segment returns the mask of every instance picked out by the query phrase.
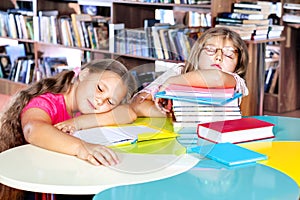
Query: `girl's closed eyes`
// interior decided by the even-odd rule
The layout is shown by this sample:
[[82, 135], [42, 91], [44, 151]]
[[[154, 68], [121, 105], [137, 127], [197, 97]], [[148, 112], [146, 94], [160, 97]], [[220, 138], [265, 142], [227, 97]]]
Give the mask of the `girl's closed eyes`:
[[210, 56], [214, 56], [219, 50], [221, 51], [223, 56], [228, 57], [226, 58], [235, 59], [236, 57], [236, 55], [238, 52], [239, 51], [234, 48], [230, 46], [225, 46], [222, 48], [217, 48], [216, 46], [210, 45], [208, 45], [202, 48], [202, 50], [204, 50], [206, 54]]

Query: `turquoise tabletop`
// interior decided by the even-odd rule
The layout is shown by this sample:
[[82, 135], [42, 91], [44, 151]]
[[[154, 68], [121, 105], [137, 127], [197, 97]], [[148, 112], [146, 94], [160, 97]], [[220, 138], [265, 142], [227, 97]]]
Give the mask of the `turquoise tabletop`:
[[[196, 166], [184, 173], [168, 178], [156, 181], [139, 184], [120, 186], [108, 189], [96, 195], [93, 200], [107, 199], [114, 200], [124, 199], [137, 200], [159, 199], [160, 200], [179, 200], [186, 199], [190, 200], [195, 199], [199, 200], [230, 199], [256, 200], [269, 199], [275, 200], [290, 199], [299, 199], [299, 188], [297, 184], [292, 178], [281, 172], [268, 166], [257, 164], [234, 168], [228, 168], [221, 164], [203, 157]], [[299, 118], [267, 116], [253, 116], [256, 118], [276, 124], [273, 129], [275, 138], [270, 141], [300, 141], [300, 133], [297, 126], [300, 122]], [[148, 122], [153, 125], [163, 126], [165, 128], [170, 128], [170, 121], [159, 119], [152, 119], [149, 121], [146, 119], [139, 119], [143, 122]], [[200, 145], [204, 142], [193, 142], [198, 139], [192, 136], [184, 146]]]
[[266, 166], [258, 164], [234, 169], [227, 169], [215, 162], [210, 160], [202, 160], [192, 169], [184, 173], [168, 178], [157, 181], [133, 185], [120, 186], [106, 190], [94, 196], [93, 200], [101, 200], [105, 199], [114, 200], [126, 199], [135, 200], [151, 200], [155, 199], [164, 200], [201, 200], [223, 200], [227, 199], [232, 200], [238, 199], [249, 200], [262, 200], [266, 199], [279, 200], [288, 199], [290, 200], [299, 198], [299, 189], [297, 184], [288, 176], [278, 171]]

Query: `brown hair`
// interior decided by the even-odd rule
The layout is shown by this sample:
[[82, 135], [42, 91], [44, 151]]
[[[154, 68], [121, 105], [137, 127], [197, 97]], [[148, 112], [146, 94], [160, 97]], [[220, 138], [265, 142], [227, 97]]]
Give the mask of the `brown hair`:
[[232, 41], [234, 45], [234, 47], [238, 49], [238, 61], [237, 65], [235, 69], [235, 73], [236, 73], [243, 78], [245, 75], [248, 64], [249, 59], [248, 50], [246, 45], [239, 35], [239, 34], [227, 28], [221, 27], [217, 27], [215, 28], [211, 28], [204, 32], [197, 40], [194, 44], [191, 50], [190, 54], [187, 59], [183, 73], [196, 70], [199, 69], [199, 63], [202, 61], [199, 58], [202, 51], [203, 46], [204, 47], [207, 40], [213, 37], [221, 36], [225, 39], [228, 39]]

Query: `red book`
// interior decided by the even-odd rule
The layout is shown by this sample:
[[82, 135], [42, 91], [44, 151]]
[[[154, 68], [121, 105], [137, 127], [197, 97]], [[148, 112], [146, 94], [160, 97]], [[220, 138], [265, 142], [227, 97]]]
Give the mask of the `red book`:
[[189, 97], [213, 97], [217, 98], [224, 97], [230, 97], [230, 98], [234, 96], [234, 88], [214, 88], [200, 87], [196, 87], [192, 86], [175, 84], [171, 84], [165, 89], [166, 95], [182, 96]]
[[247, 142], [250, 141], [270, 138], [274, 138], [273, 129], [274, 124], [254, 118], [240, 118], [242, 119], [230, 120], [220, 121], [205, 123], [198, 124], [197, 131], [198, 137], [204, 139], [208, 140], [215, 143], [222, 143], [226, 142], [235, 143]]

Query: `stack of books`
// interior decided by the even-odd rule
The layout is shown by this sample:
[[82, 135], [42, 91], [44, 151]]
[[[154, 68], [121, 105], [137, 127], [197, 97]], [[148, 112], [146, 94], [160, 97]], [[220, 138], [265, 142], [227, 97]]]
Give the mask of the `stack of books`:
[[195, 132], [199, 123], [218, 121], [222, 120], [237, 119], [241, 119], [241, 114], [238, 99], [242, 95], [239, 93], [235, 93], [234, 88], [204, 88], [188, 86], [174, 84], [167, 87], [165, 91], [156, 94], [156, 98], [160, 98], [171, 99], [172, 101], [173, 127], [175, 132], [183, 132], [187, 130]]
[[232, 12], [227, 12], [219, 13], [216, 19], [216, 27], [226, 27], [236, 32], [240, 35], [242, 39], [247, 40], [267, 39], [269, 38], [280, 37], [282, 31], [284, 27], [279, 25], [273, 25], [268, 17], [269, 17], [270, 13], [276, 13], [276, 5], [272, 4], [272, 2], [241, 2], [235, 3], [234, 2]]
[[284, 3], [283, 7], [284, 11], [283, 17], [282, 18], [284, 22], [293, 23], [300, 23], [300, 3]]

